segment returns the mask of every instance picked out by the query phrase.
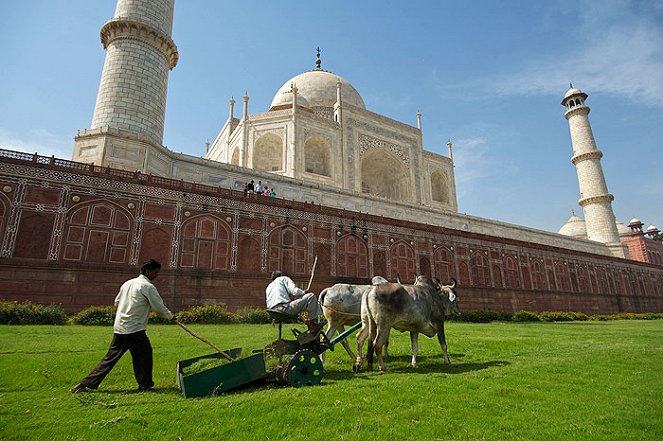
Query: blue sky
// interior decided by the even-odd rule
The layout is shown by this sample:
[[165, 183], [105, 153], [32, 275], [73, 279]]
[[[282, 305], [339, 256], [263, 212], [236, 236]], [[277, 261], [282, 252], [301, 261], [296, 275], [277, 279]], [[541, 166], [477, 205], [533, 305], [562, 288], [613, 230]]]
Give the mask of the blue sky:
[[[663, 142], [663, 2], [622, 0], [494, 1], [270, 1], [222, 2], [210, 0], [176, 0], [173, 37], [181, 55], [178, 65], [170, 74], [164, 143], [171, 150], [203, 157], [205, 139], [213, 140], [227, 118], [230, 95], [237, 99], [236, 114], [241, 112], [241, 96], [248, 91], [250, 113], [266, 112], [277, 89], [291, 77], [315, 67], [315, 47], [322, 48], [322, 67], [344, 77], [360, 92], [369, 110], [416, 126], [416, 111], [421, 111], [425, 149], [446, 155], [446, 139], [453, 139], [459, 212], [556, 232], [574, 210], [579, 215], [577, 176], [570, 160], [572, 153], [569, 131], [560, 102], [571, 81], [589, 95], [590, 118], [610, 192], [615, 195], [613, 207], [618, 220], [627, 223], [634, 216], [663, 228], [663, 175], [660, 171]], [[76, 130], [89, 128], [105, 54], [99, 40], [99, 29], [114, 13], [116, 0], [0, 0], [0, 147], [70, 158]]]

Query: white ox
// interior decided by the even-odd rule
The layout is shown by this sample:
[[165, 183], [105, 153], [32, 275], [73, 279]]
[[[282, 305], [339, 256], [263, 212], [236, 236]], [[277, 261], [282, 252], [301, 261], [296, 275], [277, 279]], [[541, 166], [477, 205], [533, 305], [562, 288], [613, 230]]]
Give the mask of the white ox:
[[[371, 280], [373, 285], [355, 285], [340, 283], [334, 285], [321, 291], [319, 297], [319, 303], [321, 307], [328, 324], [326, 335], [327, 339], [331, 339], [336, 331], [342, 333], [347, 325], [353, 325], [361, 320], [361, 306], [363, 295], [374, 285], [389, 282], [381, 276], [376, 276]], [[340, 341], [352, 360], [355, 360], [355, 355], [352, 351], [346, 339]]]
[[452, 279], [452, 285], [442, 286], [437, 279], [431, 279], [425, 276], [417, 276], [414, 285], [405, 285], [386, 283], [374, 286], [363, 296], [361, 311], [362, 327], [357, 336], [358, 355], [354, 367], [355, 372], [358, 372], [363, 361], [362, 348], [364, 342], [368, 337], [373, 344], [368, 350], [369, 369], [372, 369], [372, 355], [374, 350], [377, 357], [380, 371], [385, 371], [382, 350], [389, 338], [391, 327], [401, 331], [410, 331], [412, 347], [412, 366], [416, 367], [416, 356], [418, 349], [418, 334], [422, 333], [430, 338], [437, 334], [442, 351], [445, 363], [450, 365], [444, 333], [444, 320], [446, 315], [459, 312], [456, 294], [456, 280]]

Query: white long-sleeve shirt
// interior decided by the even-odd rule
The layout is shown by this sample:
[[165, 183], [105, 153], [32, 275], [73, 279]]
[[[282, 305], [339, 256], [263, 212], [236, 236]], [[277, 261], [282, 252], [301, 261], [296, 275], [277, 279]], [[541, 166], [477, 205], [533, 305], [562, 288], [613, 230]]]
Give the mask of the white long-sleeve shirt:
[[286, 303], [290, 303], [291, 300], [288, 294], [298, 297], [302, 297], [305, 293], [305, 291], [297, 287], [293, 281], [288, 276], [279, 276], [268, 285], [266, 289], [266, 305], [269, 310], [280, 304]]
[[114, 325], [114, 333], [121, 334], [129, 334], [145, 330], [147, 326], [149, 311], [154, 311], [161, 317], [169, 320], [174, 316], [166, 307], [156, 288], [151, 282], [149, 278], [142, 274], [135, 278], [128, 280], [122, 285], [118, 294], [115, 300], [116, 314]]

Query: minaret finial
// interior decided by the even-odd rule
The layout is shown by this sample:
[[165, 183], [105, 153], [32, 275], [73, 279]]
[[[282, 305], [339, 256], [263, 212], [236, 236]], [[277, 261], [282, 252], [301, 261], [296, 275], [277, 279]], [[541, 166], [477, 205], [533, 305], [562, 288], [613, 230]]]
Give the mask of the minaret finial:
[[321, 69], [321, 59], [320, 57], [321, 51], [319, 47], [317, 49], [316, 65], [316, 69]]
[[568, 83], [570, 84], [570, 88], [573, 88], [573, 86], [572, 82]]

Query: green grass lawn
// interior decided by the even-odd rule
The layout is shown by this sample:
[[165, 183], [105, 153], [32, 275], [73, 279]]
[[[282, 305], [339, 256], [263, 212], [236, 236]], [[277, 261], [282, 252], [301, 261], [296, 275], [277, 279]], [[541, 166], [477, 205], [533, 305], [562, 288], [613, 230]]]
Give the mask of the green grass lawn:
[[[438, 340], [420, 337], [419, 368], [410, 368], [409, 335], [393, 331], [386, 373], [370, 372], [352, 373], [352, 362], [340, 345], [327, 358], [322, 385], [298, 389], [265, 384], [210, 398], [184, 399], [175, 385], [176, 361], [215, 352], [174, 325], [152, 325], [148, 330], [155, 352], [155, 393], [137, 393], [128, 353], [96, 391], [72, 395], [67, 391], [89, 371], [105, 353], [113, 330], [109, 327], [55, 326], [0, 326], [0, 439], [99, 440], [415, 440], [663, 440], [663, 320], [610, 322], [447, 324], [447, 339], [452, 366], [443, 365]], [[277, 329], [267, 325], [190, 325], [193, 329], [223, 349], [243, 347], [246, 354], [276, 339]]]

